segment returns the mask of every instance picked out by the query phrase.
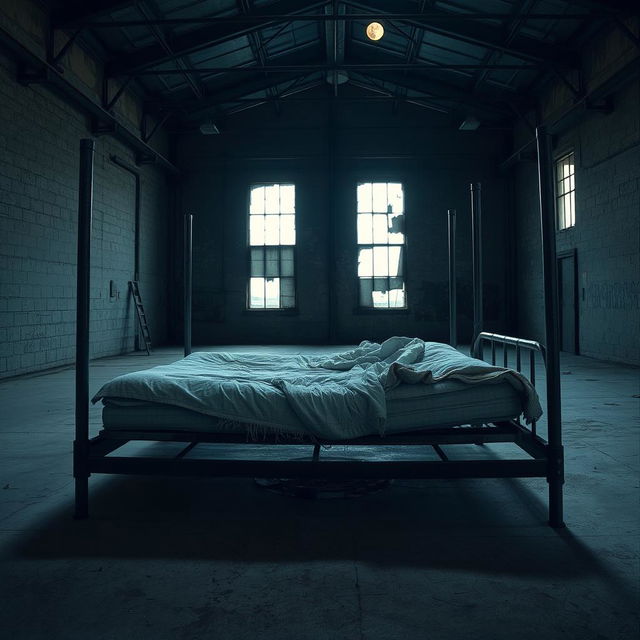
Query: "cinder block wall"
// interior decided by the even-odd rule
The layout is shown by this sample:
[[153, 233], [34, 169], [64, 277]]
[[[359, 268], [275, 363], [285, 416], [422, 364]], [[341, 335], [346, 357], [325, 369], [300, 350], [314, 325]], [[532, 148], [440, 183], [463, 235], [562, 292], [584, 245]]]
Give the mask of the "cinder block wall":
[[[15, 81], [15, 65], [0, 56], [0, 278], [0, 378], [73, 363], [75, 342], [77, 195], [80, 138], [91, 137], [88, 119], [41, 86], [23, 87]], [[112, 153], [134, 165], [131, 151], [109, 137], [97, 139], [94, 170], [94, 207], [92, 240], [91, 339], [91, 356], [95, 358], [133, 350], [136, 320], [127, 285], [134, 274], [134, 177], [109, 161]], [[141, 168], [141, 291], [148, 316], [152, 339], [157, 344], [165, 342], [167, 334], [167, 260], [168, 190], [164, 176], [157, 168]], [[118, 293], [110, 297], [112, 280]]]
[[[220, 136], [191, 135], [180, 140], [178, 162], [185, 175], [181, 207], [194, 215], [194, 273], [193, 338], [195, 344], [239, 343], [353, 343], [365, 339], [380, 340], [393, 335], [409, 335], [447, 342], [448, 338], [447, 208], [458, 209], [458, 321], [460, 341], [470, 340], [472, 320], [471, 293], [470, 182], [482, 181], [484, 198], [485, 284], [485, 328], [506, 332], [508, 297], [506, 182], [496, 169], [507, 153], [504, 131], [459, 132], [448, 117], [405, 105], [394, 116], [389, 105], [368, 105], [366, 109], [339, 105], [330, 114], [325, 99], [314, 103], [283, 103], [280, 117], [269, 107], [251, 109], [220, 124]], [[358, 311], [355, 199], [357, 181], [396, 180], [405, 184], [407, 239], [407, 312]], [[270, 311], [246, 311], [246, 294], [248, 273], [247, 242], [248, 191], [250, 183], [294, 181], [297, 191], [297, 249], [298, 309], [294, 315]]]
[[[556, 154], [571, 149], [575, 151], [576, 223], [574, 227], [556, 233], [557, 252], [576, 250], [578, 281], [579, 351], [582, 355], [640, 365], [640, 83], [636, 78], [611, 95], [612, 111], [607, 114], [592, 112], [585, 114], [574, 126], [554, 138]], [[513, 182], [517, 225], [518, 331], [522, 336], [544, 341], [544, 326], [537, 168], [535, 163], [522, 163], [513, 170]], [[612, 75], [637, 54], [623, 36], [614, 32], [594, 39], [593, 46], [598, 65], [607, 70], [598, 76], [587, 76], [592, 86]], [[542, 102], [550, 104], [555, 95], [550, 90]], [[564, 102], [556, 97], [556, 105]]]

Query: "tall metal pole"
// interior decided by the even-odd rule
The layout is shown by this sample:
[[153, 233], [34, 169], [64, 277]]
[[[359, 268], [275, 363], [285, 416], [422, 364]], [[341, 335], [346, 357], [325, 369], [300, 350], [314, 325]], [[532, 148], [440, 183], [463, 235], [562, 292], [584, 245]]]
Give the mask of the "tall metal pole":
[[448, 232], [449, 264], [449, 341], [451, 346], [457, 347], [457, 303], [456, 272], [456, 209], [448, 209]]
[[482, 264], [482, 230], [481, 221], [482, 217], [481, 200], [481, 183], [470, 183], [471, 199], [472, 244], [473, 280], [473, 332], [471, 345], [475, 344], [475, 341], [478, 335], [483, 329], [483, 287]]
[[559, 322], [554, 193], [554, 183], [551, 138], [545, 126], [539, 126], [536, 130], [538, 161], [542, 259], [545, 312], [546, 380], [549, 453], [549, 466], [547, 479], [549, 484], [549, 520], [551, 527], [564, 527], [562, 486], [564, 481], [564, 459], [561, 428], [561, 403], [559, 349]]
[[192, 324], [192, 230], [193, 216], [190, 214], [185, 214], [184, 221], [184, 312], [183, 316], [184, 320], [184, 357], [188, 356], [192, 351], [192, 338], [191, 334]]
[[89, 333], [90, 311], [90, 255], [93, 188], [93, 163], [95, 144], [93, 139], [81, 139], [80, 146], [78, 224], [77, 267], [76, 350], [76, 374], [74, 464], [75, 492], [75, 517], [79, 519], [88, 517], [89, 439]]

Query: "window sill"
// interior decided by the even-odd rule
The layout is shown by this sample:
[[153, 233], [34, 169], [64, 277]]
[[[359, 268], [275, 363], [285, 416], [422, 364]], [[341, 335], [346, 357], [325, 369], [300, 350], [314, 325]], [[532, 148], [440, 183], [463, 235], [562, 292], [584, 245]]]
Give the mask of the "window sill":
[[268, 309], [260, 308], [255, 309], [243, 309], [243, 315], [268, 315], [291, 316], [295, 316], [299, 315], [299, 310], [296, 308], [272, 308]]
[[382, 308], [356, 307], [354, 310], [354, 315], [378, 315], [382, 314], [389, 315], [409, 315], [412, 311], [408, 308]]

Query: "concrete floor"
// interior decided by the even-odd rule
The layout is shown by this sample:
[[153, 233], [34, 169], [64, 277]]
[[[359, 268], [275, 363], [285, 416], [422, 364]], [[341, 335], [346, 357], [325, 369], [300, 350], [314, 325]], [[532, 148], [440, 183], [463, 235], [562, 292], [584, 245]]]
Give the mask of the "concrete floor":
[[[638, 637], [639, 529], [639, 369], [562, 355], [564, 428], [566, 451], [565, 531], [554, 531], [546, 525], [546, 483], [542, 480], [398, 481], [381, 493], [350, 500], [300, 500], [266, 492], [247, 479], [175, 479], [99, 476], [91, 478], [91, 519], [74, 522], [71, 464], [74, 412], [73, 370], [67, 369], [0, 382], [0, 637], [15, 639], [257, 639], [427, 639], [432, 640], [629, 639]], [[97, 360], [91, 366], [92, 392], [113, 375], [176, 360], [178, 349], [157, 349], [151, 357], [139, 354]], [[98, 430], [100, 408], [92, 408], [92, 432]]]

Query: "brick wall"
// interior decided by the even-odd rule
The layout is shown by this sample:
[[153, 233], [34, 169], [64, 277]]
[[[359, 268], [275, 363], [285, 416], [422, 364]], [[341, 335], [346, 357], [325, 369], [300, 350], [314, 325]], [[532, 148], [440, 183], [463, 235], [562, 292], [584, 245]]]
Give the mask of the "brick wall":
[[[0, 377], [11, 376], [74, 362], [77, 201], [79, 139], [90, 136], [89, 124], [84, 116], [40, 86], [24, 87], [15, 82], [15, 67], [6, 58], [0, 58], [0, 246]], [[133, 275], [134, 249], [134, 178], [109, 161], [110, 154], [115, 154], [133, 164], [132, 155], [126, 147], [108, 137], [97, 139], [94, 169], [94, 201], [92, 246], [91, 357], [97, 357], [125, 352], [134, 348], [135, 317], [126, 286]], [[141, 255], [141, 290], [149, 318], [151, 335], [157, 345], [166, 339], [166, 300], [167, 190], [163, 174], [153, 168], [142, 168]], [[110, 297], [111, 279], [119, 295]]]
[[[194, 214], [194, 273], [193, 344], [230, 343], [321, 343], [330, 340], [341, 343], [383, 339], [392, 335], [409, 335], [447, 342], [448, 338], [447, 208], [458, 209], [458, 329], [460, 341], [470, 340], [472, 320], [471, 291], [470, 182], [482, 181], [485, 253], [485, 326], [488, 330], [507, 331], [506, 183], [496, 167], [506, 154], [505, 134], [498, 131], [459, 132], [449, 118], [403, 104], [395, 117], [384, 105], [368, 105], [365, 110], [341, 104], [329, 117], [326, 100], [316, 104], [283, 103], [279, 118], [268, 107], [252, 109], [227, 120], [220, 136], [184, 135], [179, 144], [179, 165], [185, 174], [181, 207]], [[355, 198], [357, 181], [396, 180], [405, 185], [407, 246], [407, 310], [398, 312], [361, 312], [358, 307]], [[247, 266], [247, 198], [250, 183], [291, 180], [297, 187], [297, 314], [246, 310]], [[335, 180], [330, 175], [331, 156], [335, 164]]]
[[[637, 79], [613, 96], [613, 112], [607, 115], [594, 113], [587, 116], [575, 127], [558, 138], [555, 147], [558, 152], [573, 148], [576, 155], [576, 226], [557, 233], [557, 248], [558, 252], [575, 249], [577, 253], [579, 300], [579, 336], [580, 354], [640, 365], [640, 83]], [[539, 217], [537, 194], [537, 172], [535, 164], [522, 164], [515, 169], [514, 177], [517, 199], [519, 299], [518, 318], [520, 333], [528, 337], [544, 340], [544, 319], [542, 313], [542, 287], [540, 260]]]

